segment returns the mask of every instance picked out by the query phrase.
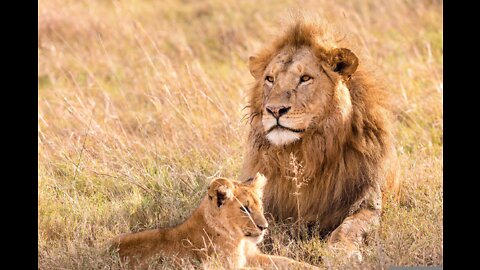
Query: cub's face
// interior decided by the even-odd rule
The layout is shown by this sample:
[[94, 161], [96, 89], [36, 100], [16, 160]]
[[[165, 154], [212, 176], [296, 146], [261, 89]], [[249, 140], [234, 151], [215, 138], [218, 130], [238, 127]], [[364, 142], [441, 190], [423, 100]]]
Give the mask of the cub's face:
[[212, 207], [218, 214], [214, 216], [223, 225], [229, 229], [232, 236], [241, 238], [245, 238], [255, 243], [261, 242], [269, 223], [265, 219], [263, 212], [263, 207], [261, 199], [262, 193], [266, 180], [263, 175], [257, 174], [254, 179], [242, 183], [237, 181], [230, 180], [223, 178], [216, 179], [210, 184], [209, 191], [209, 198], [211, 198]]

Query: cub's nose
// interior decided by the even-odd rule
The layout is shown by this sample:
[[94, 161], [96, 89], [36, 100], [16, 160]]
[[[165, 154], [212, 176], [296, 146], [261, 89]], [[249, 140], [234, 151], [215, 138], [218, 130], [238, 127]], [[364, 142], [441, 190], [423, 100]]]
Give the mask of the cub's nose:
[[265, 224], [260, 224], [262, 225], [257, 224], [257, 226], [261, 231], [262, 229], [262, 231], [267, 229], [268, 228], [268, 224], [267, 223]]
[[266, 107], [266, 111], [272, 115], [277, 119], [281, 117], [283, 115], [287, 113], [291, 108], [291, 106], [285, 107], [287, 106], [275, 106], [267, 105]]

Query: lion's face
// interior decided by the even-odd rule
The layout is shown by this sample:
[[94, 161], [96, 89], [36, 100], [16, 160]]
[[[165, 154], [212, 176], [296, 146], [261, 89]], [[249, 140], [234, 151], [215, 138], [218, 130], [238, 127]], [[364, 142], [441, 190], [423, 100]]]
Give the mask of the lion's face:
[[229, 228], [231, 236], [242, 238], [246, 237], [249, 240], [255, 243], [261, 242], [268, 225], [263, 213], [263, 206], [261, 198], [266, 180], [263, 175], [257, 174], [255, 178], [249, 181], [243, 183], [222, 178], [218, 178], [212, 182], [209, 188], [209, 196], [212, 202], [211, 207], [217, 212], [216, 219], [220, 221], [226, 228]]
[[264, 90], [264, 102], [262, 121], [265, 132], [267, 137], [270, 142], [276, 145], [281, 145], [290, 143], [301, 138], [315, 116], [320, 116], [324, 113], [327, 102], [334, 85], [324, 72], [310, 49], [302, 48], [293, 53], [286, 51], [280, 53], [270, 62], [265, 70], [264, 82], [263, 86]]
[[[276, 54], [271, 61], [265, 64], [262, 73], [252, 69], [252, 74], [257, 74], [257, 79], [261, 85], [263, 93], [263, 99], [261, 111], [263, 128], [267, 139], [274, 145], [283, 145], [291, 143], [302, 138], [308, 129], [326, 117], [333, 106], [332, 102], [338, 95], [338, 87], [345, 87], [341, 81], [355, 70], [357, 63], [356, 57], [348, 49], [337, 49], [332, 51], [330, 60], [320, 60], [309, 47], [305, 46], [297, 49], [285, 48]], [[258, 66], [254, 62], [252, 66]], [[251, 62], [256, 60], [252, 57]]]

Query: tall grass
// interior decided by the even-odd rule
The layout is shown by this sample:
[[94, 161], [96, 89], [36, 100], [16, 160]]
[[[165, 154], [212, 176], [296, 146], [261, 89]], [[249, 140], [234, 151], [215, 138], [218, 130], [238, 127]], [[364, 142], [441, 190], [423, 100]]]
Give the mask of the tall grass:
[[[389, 265], [443, 265], [442, 187], [443, 3], [439, 1], [362, 0], [346, 1], [272, 1], [235, 0], [177, 1], [134, 1], [40, 0], [38, 14], [38, 162], [38, 256], [40, 269], [122, 269], [119, 259], [104, 250], [106, 241], [120, 233], [176, 224], [188, 216], [204, 195], [208, 180], [216, 176], [237, 177], [243, 160], [248, 122], [244, 119], [247, 89], [254, 83], [247, 68], [247, 58], [272, 38], [272, 34], [292, 10], [309, 11], [322, 17], [356, 43], [355, 50], [367, 57], [387, 83], [395, 101], [393, 109], [396, 117], [396, 144], [401, 163], [402, 195], [399, 203], [387, 202], [378, 234], [365, 249], [363, 268], [385, 268]], [[294, 240], [289, 237], [288, 227], [272, 226], [270, 237], [263, 247], [270, 252], [317, 264], [325, 254], [324, 243], [317, 238]], [[340, 268], [347, 266], [340, 259], [334, 266]]]

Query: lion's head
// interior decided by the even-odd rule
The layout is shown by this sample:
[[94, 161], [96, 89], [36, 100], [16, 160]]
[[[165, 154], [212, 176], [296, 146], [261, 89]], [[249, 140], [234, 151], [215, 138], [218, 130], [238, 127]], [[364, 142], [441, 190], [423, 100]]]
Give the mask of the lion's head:
[[245, 238], [255, 243], [261, 242], [268, 225], [263, 213], [263, 205], [261, 199], [266, 181], [265, 177], [258, 173], [255, 177], [245, 182], [240, 182], [223, 178], [218, 178], [212, 181], [208, 189], [208, 197], [210, 201], [209, 210], [210, 218], [214, 219], [216, 224], [221, 224], [222, 228], [227, 228], [229, 236], [236, 238]]
[[[320, 46], [315, 42], [320, 28], [310, 27], [303, 25], [302, 32], [303, 36], [289, 36], [274, 43], [273, 48], [266, 49], [257, 56], [250, 57], [250, 71], [257, 81], [254, 104], [261, 117], [265, 136], [274, 145], [285, 145], [300, 139], [308, 132], [310, 127], [316, 127], [329, 116], [333, 113], [332, 108], [341, 108], [339, 117], [346, 120], [351, 112], [351, 99], [346, 83], [358, 68], [358, 57], [347, 48], [329, 48]], [[284, 39], [294, 39], [289, 41]]]

